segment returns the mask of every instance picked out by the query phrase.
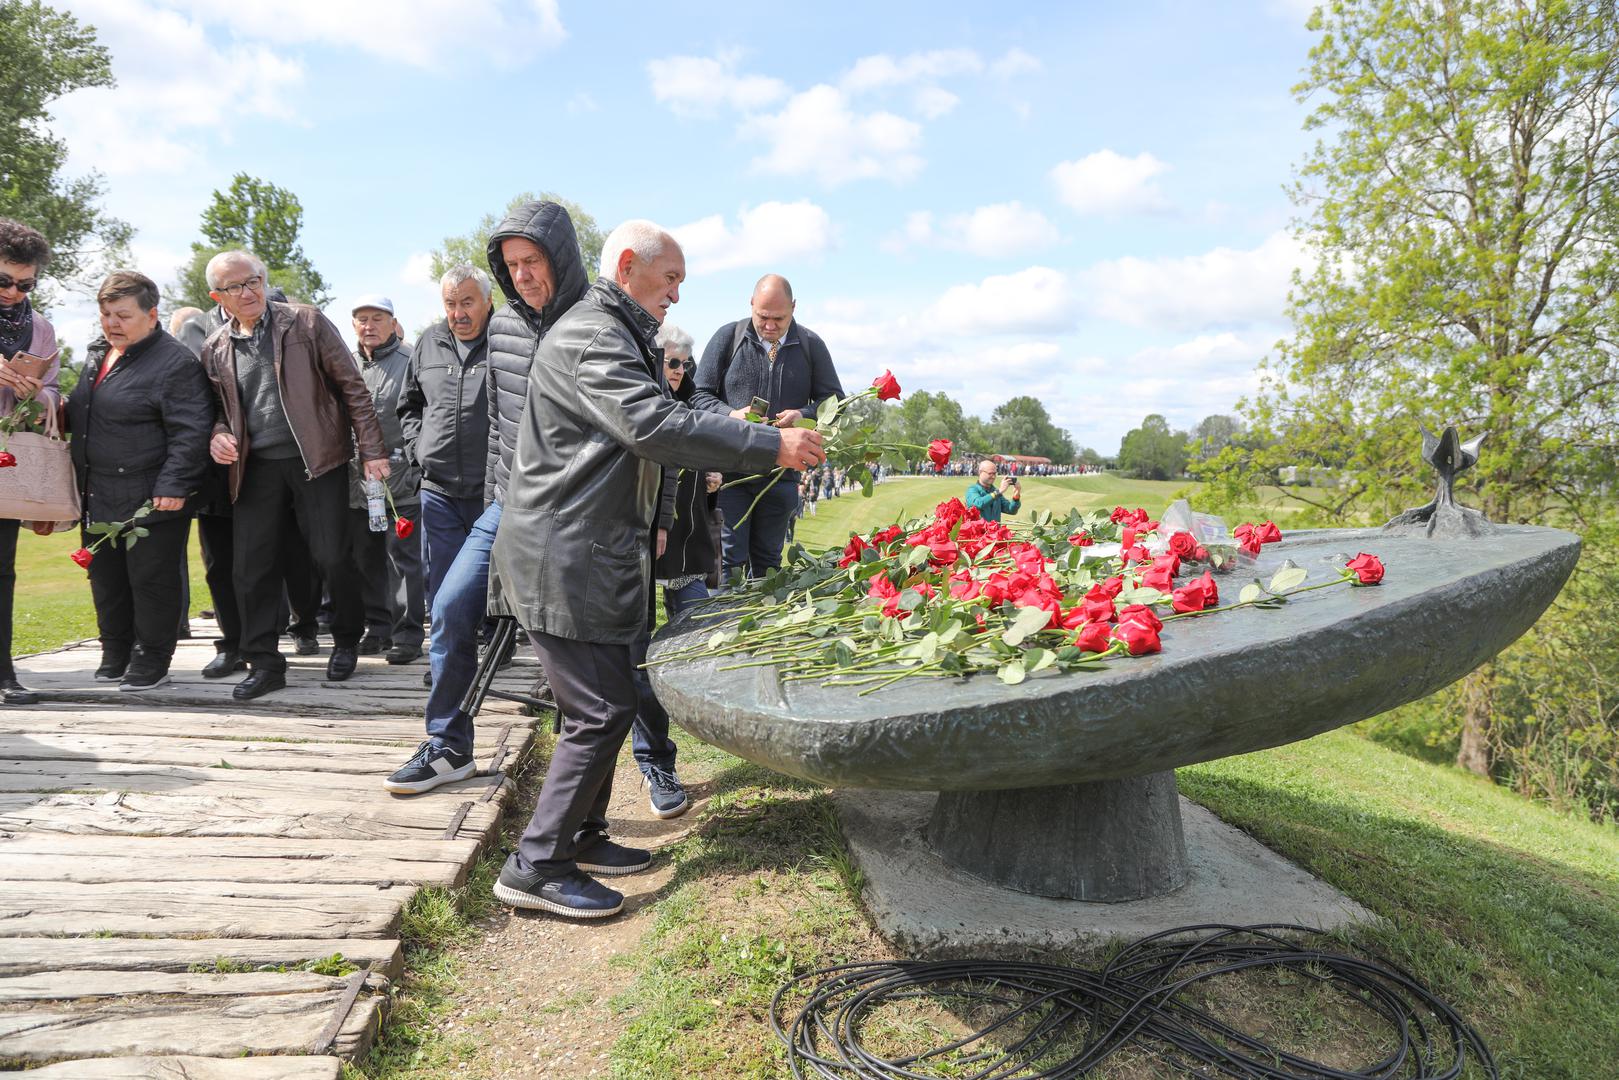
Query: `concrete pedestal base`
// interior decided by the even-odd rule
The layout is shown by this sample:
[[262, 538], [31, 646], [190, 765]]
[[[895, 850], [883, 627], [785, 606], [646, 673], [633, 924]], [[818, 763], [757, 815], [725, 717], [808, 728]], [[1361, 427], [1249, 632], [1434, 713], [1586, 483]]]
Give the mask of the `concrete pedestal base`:
[[1128, 778], [1050, 787], [940, 793], [925, 835], [936, 852], [949, 864], [994, 884], [1035, 895], [1107, 903], [1141, 900], [1166, 895], [1183, 887], [1188, 879], [1184, 836], [1173, 770]]
[[1370, 912], [1194, 803], [1179, 799], [1188, 875], [1184, 886], [1166, 895], [1131, 902], [1097, 903], [1042, 897], [999, 887], [947, 863], [934, 850], [924, 835], [939, 796], [925, 793], [840, 789], [833, 796], [854, 856], [867, 881], [864, 900], [880, 932], [905, 954], [917, 958], [1027, 955], [1092, 949], [1114, 938], [1128, 939], [1199, 923], [1290, 923], [1325, 929], [1376, 919]]

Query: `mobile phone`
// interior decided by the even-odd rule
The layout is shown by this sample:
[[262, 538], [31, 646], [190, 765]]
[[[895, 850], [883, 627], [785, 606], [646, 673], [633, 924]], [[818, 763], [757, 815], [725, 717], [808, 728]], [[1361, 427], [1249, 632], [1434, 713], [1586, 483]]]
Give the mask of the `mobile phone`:
[[751, 411], [762, 417], [769, 418], [769, 403], [765, 399], [758, 397], [754, 397], [751, 402], [750, 407]]
[[36, 379], [42, 379], [46, 373], [57, 354], [53, 353], [50, 357], [40, 357], [23, 351], [19, 351], [6, 362], [7, 366], [22, 375]]

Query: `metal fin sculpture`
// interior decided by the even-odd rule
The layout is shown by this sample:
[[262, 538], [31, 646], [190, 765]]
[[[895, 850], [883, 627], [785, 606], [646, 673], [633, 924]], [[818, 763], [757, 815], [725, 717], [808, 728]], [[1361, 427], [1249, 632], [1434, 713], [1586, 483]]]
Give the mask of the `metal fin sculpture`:
[[1495, 526], [1481, 512], [1460, 505], [1455, 500], [1453, 487], [1456, 477], [1478, 462], [1479, 449], [1486, 436], [1481, 435], [1464, 443], [1453, 425], [1445, 427], [1442, 434], [1436, 437], [1419, 421], [1423, 437], [1422, 457], [1439, 473], [1439, 481], [1434, 498], [1424, 506], [1408, 510], [1391, 519], [1384, 527], [1385, 531], [1408, 533], [1420, 530], [1430, 538], [1452, 539], [1483, 537], [1495, 532]]

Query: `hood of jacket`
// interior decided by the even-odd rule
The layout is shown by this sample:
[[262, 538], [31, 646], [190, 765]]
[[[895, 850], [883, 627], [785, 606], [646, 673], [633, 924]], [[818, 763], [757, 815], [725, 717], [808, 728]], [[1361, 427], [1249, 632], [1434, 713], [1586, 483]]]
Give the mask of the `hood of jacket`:
[[[486, 256], [491, 273], [508, 299], [508, 305], [537, 330], [550, 325], [583, 295], [589, 283], [574, 225], [565, 208], [554, 202], [535, 200], [522, 204], [510, 212], [490, 236]], [[542, 311], [536, 311], [519, 296], [502, 256], [501, 241], [518, 236], [532, 241], [544, 251], [551, 268], [554, 286], [552, 298]]]

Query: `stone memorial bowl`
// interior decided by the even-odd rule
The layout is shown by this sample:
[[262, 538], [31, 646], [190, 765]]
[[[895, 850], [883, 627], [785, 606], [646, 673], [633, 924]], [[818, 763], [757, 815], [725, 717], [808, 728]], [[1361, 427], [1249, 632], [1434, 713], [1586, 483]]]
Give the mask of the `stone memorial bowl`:
[[[907, 680], [868, 695], [812, 682], [779, 683], [773, 667], [719, 671], [735, 659], [682, 661], [651, 668], [654, 690], [673, 718], [695, 736], [755, 763], [826, 785], [941, 791], [928, 837], [944, 858], [997, 883], [1040, 894], [1102, 900], [1133, 899], [1170, 892], [1186, 879], [1174, 768], [1301, 740], [1423, 697], [1463, 677], [1525, 632], [1555, 598], [1578, 560], [1580, 538], [1557, 529], [1498, 525], [1486, 539], [1445, 540], [1373, 529], [1302, 531], [1265, 547], [1255, 563], [1217, 579], [1226, 605], [1254, 576], [1264, 581], [1288, 559], [1310, 573], [1306, 585], [1334, 579], [1347, 559], [1364, 550], [1378, 556], [1387, 568], [1384, 581], [1373, 587], [1341, 586], [1305, 593], [1274, 610], [1246, 609], [1168, 622], [1159, 655], [1112, 660], [1088, 671], [1038, 674], [1013, 687], [991, 677]], [[685, 615], [663, 629], [650, 652], [653, 658], [714, 623]]]

